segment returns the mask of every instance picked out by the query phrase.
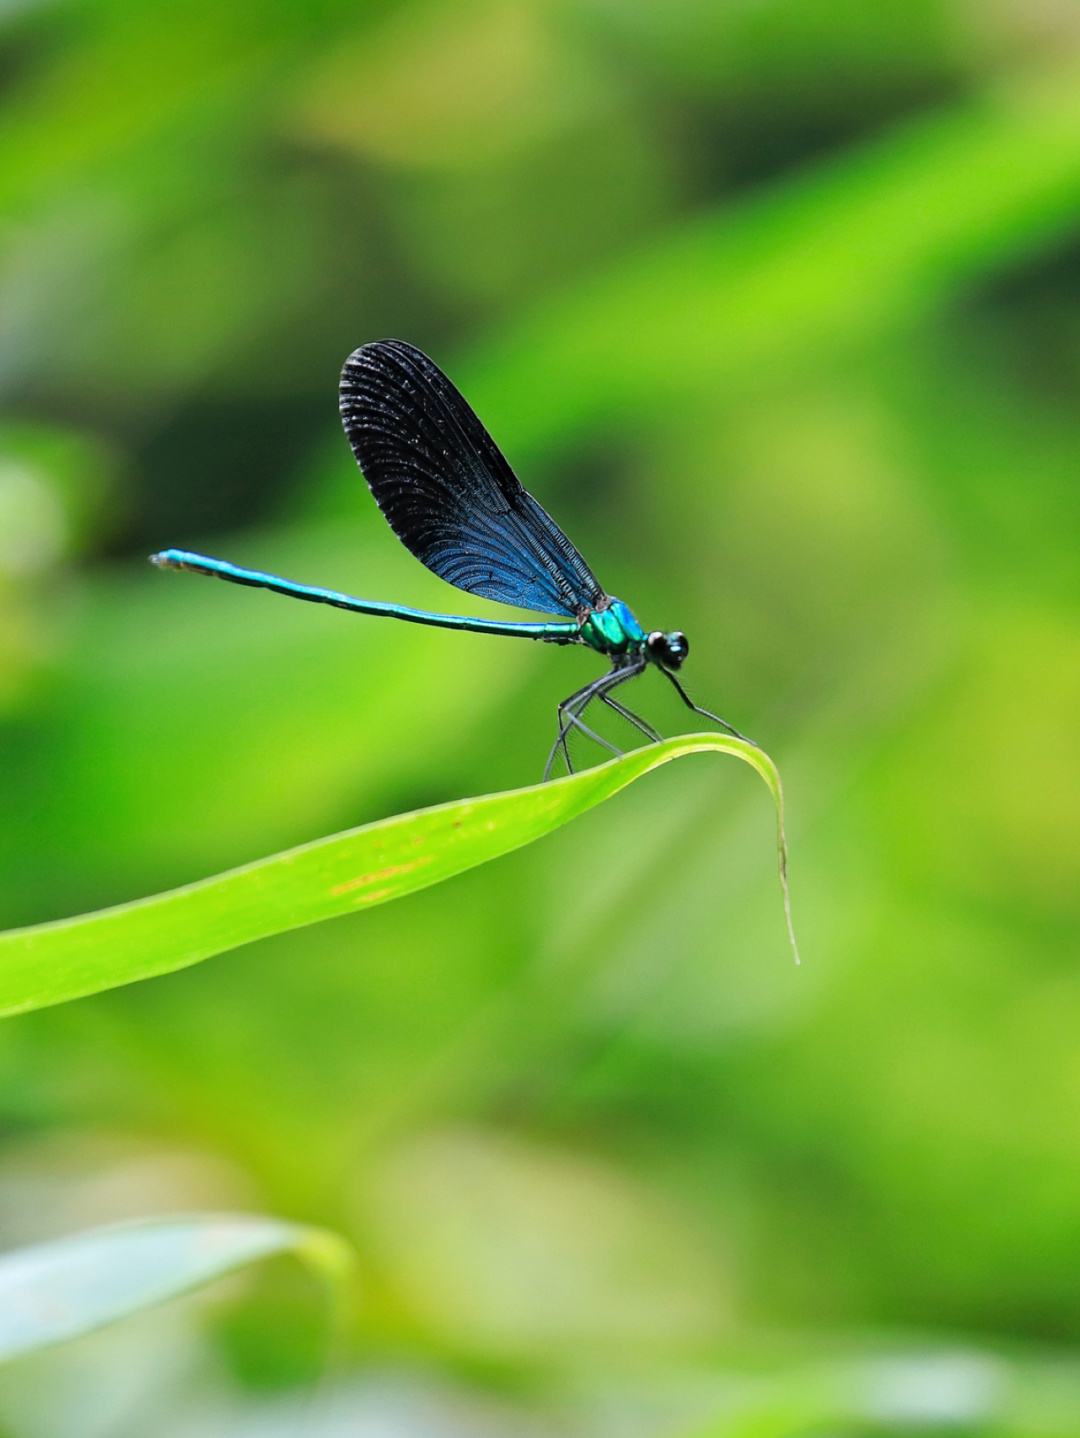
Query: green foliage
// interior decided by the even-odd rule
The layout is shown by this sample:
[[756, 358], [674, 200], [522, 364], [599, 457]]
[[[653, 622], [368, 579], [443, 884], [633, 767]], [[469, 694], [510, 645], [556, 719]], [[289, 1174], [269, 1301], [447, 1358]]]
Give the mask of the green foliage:
[[74, 1236], [0, 1255], [0, 1362], [83, 1335], [272, 1255], [294, 1254], [329, 1284], [340, 1302], [349, 1266], [348, 1249], [326, 1231], [254, 1216], [187, 1214], [91, 1230]]
[[652, 745], [561, 781], [451, 803], [398, 816], [314, 842], [177, 890], [80, 917], [0, 934], [0, 1015], [24, 1012], [173, 971], [245, 943], [381, 904], [433, 885], [542, 837], [618, 792], [628, 784], [675, 757], [709, 751], [732, 754], [750, 765], [767, 783], [777, 807], [780, 872], [793, 950], [788, 903], [782, 793], [779, 776], [770, 758], [754, 745], [727, 736], [699, 734]]
[[[177, 1207], [281, 1214], [342, 1233], [358, 1251], [365, 1303], [352, 1320], [348, 1394], [317, 1417], [327, 1431], [695, 1434], [1078, 1432], [1075, 1052], [1080, 1025], [1076, 587], [1080, 367], [1078, 30], [1070, 6], [918, 0], [909, 5], [500, 0], [289, 4], [202, 0], [174, 8], [30, 0], [0, 19], [0, 396], [0, 924], [25, 927], [167, 891], [358, 823], [530, 783], [551, 741], [555, 702], [590, 677], [587, 656], [414, 632], [150, 573], [145, 554], [178, 543], [370, 596], [444, 608], [449, 593], [396, 547], [359, 482], [333, 412], [337, 364], [358, 341], [398, 333], [428, 349], [460, 382], [527, 483], [645, 623], [689, 632], [693, 690], [779, 756], [797, 824], [799, 928], [814, 962], [782, 964], [765, 807], [731, 766], [678, 765], [538, 844], [395, 903], [250, 943], [229, 958], [0, 1024], [0, 1208], [8, 1247]], [[298, 1364], [324, 1331], [303, 1277], [270, 1263], [208, 1307], [179, 1303], [12, 1367], [0, 1392], [0, 1427], [29, 1438], [298, 1432]], [[641, 704], [663, 733], [678, 733], [684, 712], [642, 679]]]

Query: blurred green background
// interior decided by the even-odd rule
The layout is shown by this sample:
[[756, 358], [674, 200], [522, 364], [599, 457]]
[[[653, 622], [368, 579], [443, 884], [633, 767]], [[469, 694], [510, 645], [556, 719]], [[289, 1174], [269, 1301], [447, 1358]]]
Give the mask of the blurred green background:
[[[789, 964], [775, 884], [769, 804], [749, 770], [700, 758], [668, 769], [546, 842], [400, 904], [253, 947], [172, 977], [13, 1021], [0, 1028], [0, 1241], [5, 1248], [120, 1217], [198, 1207], [255, 1209], [339, 1228], [360, 1250], [361, 1298], [344, 1354], [315, 1396], [327, 1317], [310, 1280], [286, 1262], [9, 1370], [0, 1389], [4, 1438], [336, 1434], [393, 1438], [1080, 1433], [1080, 1046], [1076, 483], [1080, 443], [1080, 16], [1069, 3], [805, 0], [436, 0], [373, 4], [10, 0], [0, 8], [0, 794], [0, 922], [24, 924], [130, 898], [405, 808], [538, 779], [559, 699], [596, 670], [589, 655], [383, 625], [150, 571], [145, 554], [175, 544], [377, 598], [461, 607], [392, 539], [355, 469], [335, 415], [340, 361], [361, 341], [396, 334], [424, 347], [455, 377], [527, 483], [647, 624], [688, 630], [694, 692], [768, 746], [786, 775], [801, 971]], [[650, 679], [642, 707], [668, 731], [689, 725]]]

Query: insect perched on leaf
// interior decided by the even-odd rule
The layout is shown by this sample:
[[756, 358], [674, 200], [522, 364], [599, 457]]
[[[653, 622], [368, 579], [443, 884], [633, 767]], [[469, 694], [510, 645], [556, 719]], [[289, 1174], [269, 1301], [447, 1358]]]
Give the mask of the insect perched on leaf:
[[463, 591], [506, 604], [562, 618], [535, 622], [502, 621], [424, 611], [305, 585], [191, 552], [171, 548], [152, 556], [152, 562], [355, 612], [455, 630], [587, 646], [611, 660], [611, 669], [558, 704], [558, 734], [543, 775], [548, 779], [560, 750], [570, 772], [574, 771], [567, 739], [573, 729], [615, 754], [621, 751], [584, 722], [587, 708], [599, 700], [653, 742], [661, 737], [654, 728], [614, 697], [614, 691], [652, 666], [669, 680], [686, 706], [739, 738], [746, 738], [724, 720], [694, 703], [676, 675], [690, 651], [682, 631], [644, 631], [628, 605], [605, 592], [574, 545], [521, 483], [463, 396], [428, 357], [405, 341], [389, 340], [365, 344], [347, 358], [340, 382], [340, 411], [351, 448], [377, 502], [398, 538], [429, 569]]

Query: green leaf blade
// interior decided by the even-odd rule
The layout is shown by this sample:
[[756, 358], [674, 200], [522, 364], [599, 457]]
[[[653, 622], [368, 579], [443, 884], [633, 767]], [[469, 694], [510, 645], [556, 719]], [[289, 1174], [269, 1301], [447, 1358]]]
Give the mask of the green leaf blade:
[[28, 1011], [174, 971], [249, 942], [404, 897], [532, 842], [611, 797], [643, 775], [678, 757], [707, 751], [731, 754], [753, 767], [770, 789], [777, 809], [780, 871], [791, 944], [798, 962], [788, 900], [782, 790], [778, 771], [768, 755], [750, 743], [725, 735], [696, 733], [638, 749], [600, 766], [554, 782], [413, 811], [322, 839], [162, 894], [74, 918], [13, 930], [0, 935], [0, 1016]]
[[0, 1363], [83, 1335], [186, 1292], [261, 1259], [291, 1252], [340, 1291], [351, 1265], [351, 1253], [344, 1241], [327, 1231], [264, 1217], [238, 1214], [190, 1214], [103, 1227], [0, 1255]]

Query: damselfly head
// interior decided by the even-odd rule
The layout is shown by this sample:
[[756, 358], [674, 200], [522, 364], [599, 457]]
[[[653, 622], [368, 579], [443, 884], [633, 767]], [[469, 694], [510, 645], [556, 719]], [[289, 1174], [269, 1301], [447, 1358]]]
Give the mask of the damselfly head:
[[680, 631], [665, 632], [653, 631], [646, 638], [646, 649], [651, 660], [667, 669], [678, 670], [689, 653], [689, 643], [685, 634]]

